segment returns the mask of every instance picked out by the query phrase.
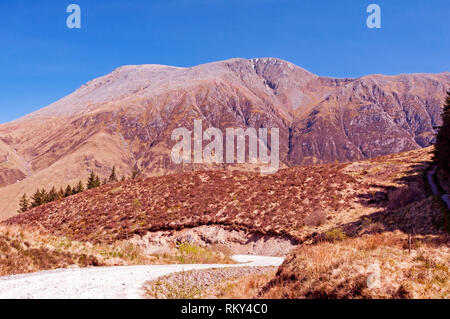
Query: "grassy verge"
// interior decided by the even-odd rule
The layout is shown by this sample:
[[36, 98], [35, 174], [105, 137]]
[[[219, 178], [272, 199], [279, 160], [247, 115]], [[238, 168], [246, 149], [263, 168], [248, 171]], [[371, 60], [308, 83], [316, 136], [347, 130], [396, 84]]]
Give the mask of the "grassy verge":
[[85, 267], [92, 266], [124, 265], [154, 263], [155, 258], [144, 254], [140, 248], [128, 242], [119, 242], [109, 245], [96, 245], [86, 242], [78, 242], [67, 238], [48, 235], [34, 229], [25, 229], [13, 226], [0, 226], [0, 275], [5, 275], [25, 273], [71, 266]]

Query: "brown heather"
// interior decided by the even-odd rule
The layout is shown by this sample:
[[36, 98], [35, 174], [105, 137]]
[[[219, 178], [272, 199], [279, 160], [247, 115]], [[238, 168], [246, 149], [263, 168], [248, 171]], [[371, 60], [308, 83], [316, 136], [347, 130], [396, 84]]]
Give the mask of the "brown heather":
[[[408, 199], [407, 210], [392, 209], [389, 198], [400, 189], [404, 192], [416, 192], [418, 188], [425, 192], [422, 171], [428, 164], [429, 149], [387, 156], [369, 161], [344, 164], [334, 164], [299, 167], [284, 169], [273, 175], [266, 175], [237, 171], [210, 171], [190, 172], [109, 184], [54, 202], [43, 205], [7, 220], [4, 224], [17, 224], [41, 227], [53, 235], [64, 236], [74, 240], [111, 243], [135, 234], [142, 235], [150, 231], [177, 230], [204, 225], [220, 225], [226, 228], [244, 230], [257, 233], [292, 237], [299, 242], [311, 240], [338, 226], [348, 235], [356, 234], [362, 230], [377, 229], [412, 231], [410, 227], [414, 224], [416, 233], [433, 233], [440, 217], [433, 212], [433, 198], [402, 195], [402, 200]], [[409, 212], [415, 206], [419, 205], [415, 214]], [[426, 202], [428, 211], [422, 207]], [[326, 218], [322, 212], [327, 212]]]
[[264, 176], [254, 173], [219, 171], [207, 171], [169, 175], [105, 185], [55, 202], [46, 204], [7, 220], [6, 224], [18, 224], [43, 227], [52, 234], [77, 240], [97, 242], [113, 242], [134, 234], [142, 235], [149, 231], [179, 229], [212, 224], [264, 234], [286, 235], [300, 239], [305, 232], [305, 217], [325, 209], [334, 214], [354, 208], [355, 202], [355, 190], [365, 188], [352, 175], [343, 172], [347, 164], [323, 165], [313, 167], [301, 167], [282, 170], [273, 175]]
[[[429, 156], [429, 150], [419, 150], [400, 154], [387, 156], [369, 161], [346, 164], [334, 164], [298, 167], [280, 170], [277, 174], [262, 176], [258, 174], [238, 171], [212, 171], [190, 172], [109, 184], [54, 202], [43, 205], [7, 220], [5, 224], [18, 224], [42, 227], [52, 234], [77, 240], [97, 242], [113, 242], [134, 234], [142, 235], [149, 231], [179, 229], [212, 224], [264, 234], [286, 235], [302, 241], [312, 234], [312, 230], [327, 230], [331, 226], [342, 225], [346, 232], [355, 232], [363, 226], [362, 216], [368, 215], [374, 222], [378, 221], [389, 227], [398, 227], [403, 212], [391, 215], [389, 197], [399, 189], [410, 189], [408, 185], [424, 188], [420, 170], [427, 165], [423, 160]], [[417, 221], [416, 230], [420, 232], [421, 225], [434, 216], [430, 215], [428, 219]], [[310, 218], [319, 214], [319, 221], [312, 224]], [[320, 213], [327, 211], [328, 217], [324, 218]], [[419, 199], [409, 196], [410, 200]]]

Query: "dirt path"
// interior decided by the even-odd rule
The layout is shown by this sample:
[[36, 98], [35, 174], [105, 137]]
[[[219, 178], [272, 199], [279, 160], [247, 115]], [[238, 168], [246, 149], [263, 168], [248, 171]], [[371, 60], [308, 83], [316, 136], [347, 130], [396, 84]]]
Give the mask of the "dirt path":
[[48, 298], [52, 299], [63, 298], [142, 298], [141, 287], [145, 282], [171, 273], [199, 269], [250, 266], [278, 266], [282, 263], [284, 258], [280, 257], [241, 255], [234, 255], [233, 259], [244, 264], [227, 265], [223, 264], [191, 264], [126, 266], [62, 269], [19, 275], [0, 277], [0, 298]]

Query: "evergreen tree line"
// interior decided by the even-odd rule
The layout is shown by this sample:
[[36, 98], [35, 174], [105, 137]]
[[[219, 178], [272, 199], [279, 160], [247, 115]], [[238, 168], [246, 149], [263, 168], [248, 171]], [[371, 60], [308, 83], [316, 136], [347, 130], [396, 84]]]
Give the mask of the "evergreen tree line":
[[[19, 203], [19, 213], [24, 212], [32, 208], [57, 200], [83, 192], [86, 189], [91, 189], [96, 188], [103, 184], [110, 182], [118, 182], [115, 166], [113, 166], [111, 173], [108, 179], [104, 179], [101, 183], [99, 176], [92, 172], [90, 174], [86, 183], [86, 188], [81, 180], [74, 186], [68, 185], [64, 190], [62, 187], [58, 190], [53, 186], [48, 192], [45, 188], [37, 189], [30, 199], [27, 198], [27, 194], [23, 194]], [[131, 179], [135, 179], [140, 176], [141, 173], [135, 164], [131, 174]], [[126, 180], [125, 176], [122, 176], [121, 181], [125, 181]]]
[[450, 91], [447, 92], [446, 103], [445, 103], [442, 115], [442, 125], [438, 129], [433, 157], [436, 165], [448, 175], [450, 175]]

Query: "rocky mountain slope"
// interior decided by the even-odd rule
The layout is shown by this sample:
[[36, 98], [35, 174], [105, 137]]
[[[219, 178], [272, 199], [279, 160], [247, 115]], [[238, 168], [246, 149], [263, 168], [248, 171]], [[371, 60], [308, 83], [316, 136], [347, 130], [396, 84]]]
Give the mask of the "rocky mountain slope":
[[[192, 130], [194, 119], [202, 119], [204, 128], [212, 126], [224, 130], [229, 127], [277, 127], [280, 131], [280, 158], [282, 166], [351, 161], [370, 158], [381, 155], [416, 149], [430, 145], [433, 139], [433, 126], [437, 125], [446, 90], [450, 88], [450, 73], [401, 75], [397, 76], [370, 75], [355, 79], [337, 79], [318, 76], [288, 62], [272, 58], [234, 59], [185, 68], [156, 65], [124, 66], [105, 76], [90, 81], [76, 91], [51, 105], [13, 122], [0, 125], [0, 220], [15, 214], [19, 197], [25, 192], [30, 194], [38, 187], [64, 186], [85, 178], [93, 170], [102, 177], [109, 175], [110, 169], [114, 164], [120, 174], [129, 175], [135, 164], [146, 175], [159, 175], [193, 169], [188, 166], [175, 165], [170, 159], [170, 151], [175, 142], [170, 139], [173, 129], [183, 126]], [[201, 164], [194, 169], [205, 169]]]

